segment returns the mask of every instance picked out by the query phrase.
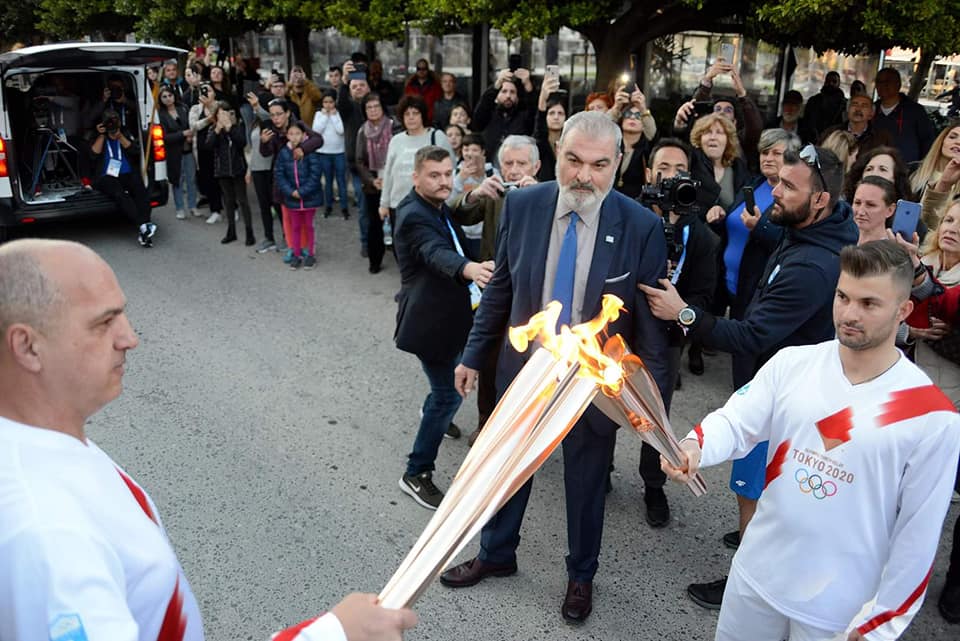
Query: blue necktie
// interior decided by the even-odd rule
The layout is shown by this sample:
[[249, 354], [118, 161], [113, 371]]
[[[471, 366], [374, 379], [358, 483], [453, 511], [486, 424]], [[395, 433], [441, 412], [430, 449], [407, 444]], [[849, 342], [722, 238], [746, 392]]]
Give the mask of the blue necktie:
[[557, 267], [552, 296], [553, 300], [559, 301], [563, 305], [558, 321], [558, 331], [561, 325], [571, 325], [574, 285], [576, 268], [577, 238], [576, 223], [580, 219], [577, 213], [569, 212], [570, 220], [562, 242]]

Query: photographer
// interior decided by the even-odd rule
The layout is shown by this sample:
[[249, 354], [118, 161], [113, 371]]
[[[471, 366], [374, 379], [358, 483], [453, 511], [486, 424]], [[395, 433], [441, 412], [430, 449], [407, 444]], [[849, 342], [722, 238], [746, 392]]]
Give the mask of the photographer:
[[110, 75], [107, 80], [107, 84], [102, 93], [101, 100], [90, 105], [86, 111], [84, 121], [87, 128], [92, 129], [98, 128], [98, 123], [102, 123], [106, 111], [113, 111], [117, 116], [121, 130], [128, 131], [132, 128], [136, 128], [136, 107], [127, 100], [124, 79], [117, 75]]
[[[536, 141], [528, 136], [513, 135], [505, 138], [500, 146], [499, 153], [500, 175], [492, 171], [476, 188], [465, 192], [455, 200], [451, 206], [453, 218], [464, 227], [478, 224], [482, 225], [479, 256], [473, 257], [482, 262], [495, 259], [497, 232], [499, 228], [500, 216], [506, 196], [511, 190], [520, 189], [537, 184], [536, 175], [540, 168], [540, 159]], [[475, 441], [496, 404], [495, 380], [498, 350], [492, 350], [480, 371], [478, 389], [478, 426], [468, 439], [470, 446]], [[464, 146], [480, 146], [480, 139], [471, 139], [474, 135], [467, 135]]]
[[[646, 183], [638, 200], [661, 216], [666, 239], [668, 256], [667, 276], [686, 301], [697, 301], [698, 307], [709, 308], [716, 285], [718, 239], [702, 220], [696, 206], [698, 183], [690, 178], [691, 151], [681, 140], [664, 137], [652, 150], [646, 172]], [[659, 466], [659, 454], [645, 443], [642, 449], [639, 470], [645, 486], [644, 500], [648, 525], [655, 528], [667, 526], [670, 519], [670, 510], [663, 488], [665, 477]], [[680, 387], [679, 370], [682, 350], [686, 339], [686, 332], [676, 323], [668, 327], [669, 353], [667, 364], [667, 380]]]
[[533, 90], [529, 69], [519, 68], [514, 71], [503, 69], [498, 73], [495, 84], [484, 92], [475, 108], [471, 128], [476, 131], [481, 131], [484, 138], [488, 158], [494, 158], [502, 141], [509, 135], [517, 134], [526, 136], [532, 134], [536, 112], [535, 105], [530, 104]]
[[125, 135], [121, 127], [121, 120], [118, 113], [108, 109], [103, 112], [101, 122], [96, 125], [97, 136], [91, 146], [94, 162], [100, 167], [99, 174], [94, 183], [94, 188], [114, 200], [124, 215], [138, 226], [138, 240], [141, 246], [150, 248], [157, 226], [150, 221], [151, 209], [146, 190], [138, 170], [140, 159], [139, 148], [133, 140]]

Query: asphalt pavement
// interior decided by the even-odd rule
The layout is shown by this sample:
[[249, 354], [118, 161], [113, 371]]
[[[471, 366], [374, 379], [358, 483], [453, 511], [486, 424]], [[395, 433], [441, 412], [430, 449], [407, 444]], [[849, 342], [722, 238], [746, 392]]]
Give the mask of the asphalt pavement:
[[[98, 251], [113, 267], [128, 298], [129, 315], [142, 342], [129, 356], [123, 396], [90, 420], [89, 434], [151, 493], [201, 606], [208, 640], [268, 640], [272, 632], [320, 613], [351, 591], [377, 592], [386, 583], [431, 516], [397, 488], [428, 386], [415, 358], [396, 349], [392, 343], [399, 275], [390, 256], [382, 273], [371, 276], [360, 253], [356, 219], [317, 219], [317, 270], [291, 272], [276, 253], [258, 255], [240, 242], [220, 245], [226, 224], [205, 225], [202, 218], [178, 221], [169, 206], [154, 213], [159, 229], [152, 249], [141, 249], [127, 223], [101, 220], [35, 228], [34, 234], [78, 240]], [[555, 452], [536, 477], [518, 552], [519, 574], [455, 591], [434, 583], [415, 606], [422, 622], [407, 640], [604, 640], [706, 641], [712, 639], [717, 615], [694, 604], [684, 593], [688, 582], [718, 579], [726, 573], [733, 553], [722, 546], [721, 536], [736, 527], [736, 504], [727, 487], [728, 465], [705, 470], [710, 493], [699, 500], [677, 484], [667, 487], [673, 518], [666, 529], [652, 530], [643, 519], [638, 437], [620, 432], [591, 618], [581, 627], [566, 626], [558, 613], [565, 589], [566, 532], [561, 459]], [[729, 360], [720, 355], [706, 358], [706, 374], [695, 378], [684, 369], [683, 388], [674, 395], [672, 419], [680, 435], [730, 394]], [[925, 604], [903, 640], [956, 641], [960, 629], [941, 620], [935, 602], [944, 581], [949, 541], [944, 535]], [[442, 443], [435, 481], [445, 490], [468, 449], [465, 438]], [[467, 434], [476, 424], [475, 395], [466, 401], [455, 420]], [[473, 540], [457, 560], [471, 558], [479, 547]], [[955, 504], [946, 518], [950, 528], [958, 516]]]

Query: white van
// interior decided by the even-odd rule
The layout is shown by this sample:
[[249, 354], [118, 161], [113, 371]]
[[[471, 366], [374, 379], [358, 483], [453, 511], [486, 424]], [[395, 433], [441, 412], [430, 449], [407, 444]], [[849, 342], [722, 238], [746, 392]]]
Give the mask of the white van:
[[179, 48], [133, 43], [75, 42], [34, 46], [0, 54], [0, 243], [6, 240], [14, 228], [34, 223], [116, 212], [115, 202], [88, 186], [100, 168], [95, 166], [88, 152], [109, 90], [122, 106], [123, 126], [128, 135], [138, 138], [141, 164], [139, 169], [153, 207], [165, 205], [168, 195], [163, 140], [145, 70], [147, 64], [155, 65], [185, 53]]

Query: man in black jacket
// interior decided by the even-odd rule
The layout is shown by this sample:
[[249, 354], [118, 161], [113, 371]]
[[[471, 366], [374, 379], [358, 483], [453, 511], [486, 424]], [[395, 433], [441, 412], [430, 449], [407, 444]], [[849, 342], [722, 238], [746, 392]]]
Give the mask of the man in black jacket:
[[922, 160], [930, 148], [936, 136], [933, 125], [924, 107], [901, 92], [901, 78], [899, 72], [895, 69], [888, 67], [877, 72], [875, 83], [877, 93], [876, 110], [873, 121], [874, 128], [879, 131], [887, 131], [893, 139], [906, 164]]
[[[832, 304], [839, 273], [839, 253], [844, 246], [855, 244], [858, 236], [851, 209], [839, 196], [844, 173], [842, 165], [832, 152], [809, 145], [798, 153], [784, 152], [779, 184], [773, 189], [774, 207], [769, 220], [786, 228], [784, 238], [770, 259], [742, 320], [718, 318], [705, 309], [688, 304], [668, 280], [660, 280], [665, 290], [639, 285], [647, 295], [652, 312], [660, 319], [676, 321], [689, 336], [700, 339], [706, 345], [754, 360], [753, 374], [782, 347], [813, 344], [831, 339], [835, 333], [832, 317]], [[759, 445], [745, 458], [734, 462], [730, 488], [737, 493], [740, 512], [740, 533], [741, 539], [763, 488], [767, 459], [765, 443]], [[696, 603], [711, 609], [719, 609], [726, 579], [703, 584], [690, 584], [687, 592]], [[738, 388], [746, 384], [748, 380], [733, 381]]]
[[343, 73], [347, 80], [339, 86], [337, 101], [337, 110], [341, 116], [344, 127], [344, 140], [347, 163], [358, 210], [362, 213], [358, 218], [361, 246], [361, 256], [368, 257], [367, 243], [368, 233], [366, 216], [362, 214], [367, 211], [361, 178], [356, 163], [356, 141], [359, 130], [364, 124], [366, 117], [362, 102], [363, 98], [370, 93], [370, 88], [367, 80], [356, 75], [356, 70], [353, 62], [348, 60], [343, 65]]
[[536, 108], [529, 102], [533, 89], [529, 71], [521, 68], [515, 71], [501, 70], [494, 85], [488, 88], [483, 94], [475, 109], [472, 121], [472, 128], [481, 132], [484, 138], [487, 158], [496, 158], [500, 144], [509, 134], [532, 135]]
[[459, 225], [453, 221], [445, 201], [451, 193], [453, 178], [453, 163], [448, 151], [435, 145], [419, 149], [415, 157], [413, 179], [414, 187], [398, 206], [395, 234], [395, 246], [401, 277], [395, 341], [398, 348], [418, 356], [431, 388], [422, 407], [422, 417], [405, 472], [399, 482], [400, 488], [424, 508], [435, 510], [444, 497], [432, 480], [435, 458], [441, 441], [461, 403], [461, 397], [454, 386], [454, 371], [472, 325], [472, 309], [479, 300], [479, 287], [485, 287], [493, 272], [493, 261], [482, 263], [472, 261], [464, 254], [465, 238]]
[[[667, 276], [684, 300], [703, 309], [709, 309], [716, 286], [718, 239], [702, 220], [695, 208], [672, 207], [664, 212], [660, 205], [669, 206], [671, 193], [663, 193], [663, 199], [643, 199], [644, 204], [651, 207], [662, 219], [668, 250]], [[670, 519], [669, 507], [663, 488], [666, 478], [659, 465], [659, 453], [645, 442], [641, 450], [640, 473], [645, 485], [644, 501], [646, 510], [646, 520], [652, 528], [666, 527]], [[680, 174], [688, 174], [691, 161], [689, 147], [679, 139], [663, 138], [654, 148], [650, 155], [646, 175], [646, 184], [664, 187], [663, 181], [674, 178]], [[668, 380], [678, 386], [681, 355], [687, 334], [677, 325], [668, 326], [669, 348], [667, 366]]]

